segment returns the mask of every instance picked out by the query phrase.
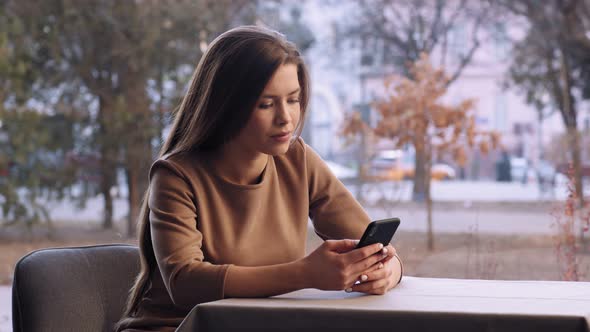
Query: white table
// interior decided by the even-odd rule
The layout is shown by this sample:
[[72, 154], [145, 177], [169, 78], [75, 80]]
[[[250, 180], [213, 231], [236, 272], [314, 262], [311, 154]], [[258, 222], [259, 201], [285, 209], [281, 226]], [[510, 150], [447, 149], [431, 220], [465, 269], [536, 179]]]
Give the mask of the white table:
[[177, 331], [331, 331], [474, 331], [563, 331], [590, 332], [590, 282], [526, 281], [499, 281], [405, 277], [398, 287], [383, 296], [372, 296], [356, 293], [334, 292], [306, 289], [271, 298], [253, 299], [229, 299], [198, 305], [191, 311]]

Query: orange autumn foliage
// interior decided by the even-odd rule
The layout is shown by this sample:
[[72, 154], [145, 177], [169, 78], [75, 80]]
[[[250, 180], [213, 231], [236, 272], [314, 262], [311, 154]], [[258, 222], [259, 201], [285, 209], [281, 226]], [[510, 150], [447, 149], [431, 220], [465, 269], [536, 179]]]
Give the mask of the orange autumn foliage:
[[463, 166], [467, 160], [465, 148], [469, 147], [478, 149], [485, 153], [499, 145], [499, 136], [496, 132], [479, 130], [476, 125], [476, 120], [474, 112], [475, 104], [475, 99], [467, 99], [455, 104], [447, 103], [441, 99], [447, 94], [448, 79], [443, 70], [432, 67], [428, 55], [422, 54], [419, 60], [410, 66], [411, 78], [400, 76], [393, 76], [386, 79], [384, 83], [385, 89], [385, 96], [372, 104], [379, 116], [376, 126], [372, 127], [362, 121], [358, 113], [351, 114], [346, 120], [342, 132], [346, 137], [362, 132], [369, 132], [378, 137], [390, 139], [400, 148], [409, 143], [413, 145], [417, 153], [426, 154], [429, 150], [432, 155], [426, 156], [429, 161], [433, 154], [442, 155], [446, 153], [452, 156], [459, 165]]

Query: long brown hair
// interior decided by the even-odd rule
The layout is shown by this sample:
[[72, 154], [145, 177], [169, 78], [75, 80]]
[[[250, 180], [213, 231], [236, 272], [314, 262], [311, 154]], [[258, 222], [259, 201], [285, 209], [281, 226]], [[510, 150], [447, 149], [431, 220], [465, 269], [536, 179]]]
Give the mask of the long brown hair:
[[[214, 150], [233, 139], [246, 124], [264, 88], [278, 67], [283, 64], [296, 64], [300, 91], [301, 119], [296, 129], [296, 136], [300, 136], [309, 99], [309, 78], [306, 67], [300, 54], [293, 43], [287, 41], [283, 35], [270, 29], [254, 26], [242, 26], [223, 33], [212, 42], [200, 60], [192, 77], [190, 86], [179, 107], [170, 132], [160, 151], [159, 156], [195, 151]], [[141, 269], [131, 290], [123, 317], [130, 317], [136, 314], [140, 300], [150, 281], [150, 273], [157, 265], [153, 249], [149, 224], [148, 189], [144, 196], [139, 219], [139, 242]]]

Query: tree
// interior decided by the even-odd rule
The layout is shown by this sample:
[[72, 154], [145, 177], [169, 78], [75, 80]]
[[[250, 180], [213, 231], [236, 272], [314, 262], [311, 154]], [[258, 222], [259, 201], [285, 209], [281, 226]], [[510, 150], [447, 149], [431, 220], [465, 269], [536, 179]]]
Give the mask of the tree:
[[426, 185], [425, 200], [427, 207], [428, 237], [428, 247], [431, 251], [434, 247], [434, 240], [432, 228], [432, 202], [430, 191], [432, 157], [450, 154], [460, 166], [466, 162], [465, 147], [476, 147], [485, 153], [492, 147], [497, 147], [499, 137], [496, 133], [479, 130], [476, 126], [473, 110], [476, 101], [467, 98], [456, 105], [450, 105], [443, 100], [448, 88], [448, 78], [442, 69], [433, 68], [426, 53], [408, 69], [410, 78], [396, 74], [385, 81], [386, 94], [384, 98], [374, 103], [380, 117], [375, 127], [371, 127], [362, 121], [358, 113], [354, 113], [347, 121], [343, 133], [347, 135], [365, 131], [380, 138], [391, 139], [399, 149], [407, 145], [414, 146], [417, 158], [424, 161], [421, 165], [416, 165], [415, 177], [422, 176]]
[[[450, 77], [445, 84], [450, 85], [459, 78], [465, 68], [471, 61], [483, 40], [482, 30], [493, 18], [493, 7], [486, 3], [463, 0], [452, 1], [438, 0], [421, 0], [415, 1], [393, 0], [356, 0], [359, 11], [344, 23], [339, 37], [359, 39], [362, 43], [362, 55], [361, 62], [364, 66], [375, 67], [378, 73], [382, 73], [389, 67], [407, 77], [411, 76], [408, 65], [420, 60], [420, 54], [427, 53], [440, 62], [440, 66], [450, 73]], [[414, 179], [413, 194], [414, 200], [423, 200], [427, 184], [422, 180], [426, 178], [422, 173], [425, 161], [417, 153], [415, 162], [417, 175]]]
[[[2, 201], [2, 214], [8, 224], [22, 223], [30, 230], [35, 224], [46, 223], [49, 229], [49, 235], [52, 235], [52, 224], [46, 205], [47, 201], [63, 199], [67, 189], [75, 181], [74, 170], [65, 163], [65, 156], [71, 143], [72, 128], [69, 119], [60, 115], [45, 115], [33, 110], [22, 107], [8, 109], [0, 109], [0, 120], [2, 124], [0, 131], [0, 168], [5, 171], [0, 176], [0, 197]], [[36, 135], [29, 135], [32, 131]]]
[[526, 37], [515, 45], [512, 63], [508, 74], [510, 83], [519, 88], [525, 93], [527, 102], [536, 106], [541, 113], [550, 106], [558, 110], [565, 126], [568, 139], [567, 147], [574, 170], [574, 181], [580, 207], [584, 205], [582, 176], [581, 171], [580, 140], [578, 124], [578, 101], [589, 96], [590, 86], [590, 37], [587, 33], [590, 19], [590, 2], [586, 0], [553, 0], [549, 1], [523, 0], [508, 1], [498, 0], [495, 2], [519, 17], [525, 18], [529, 25]]
[[34, 82], [38, 93], [33, 97], [52, 108], [63, 105], [85, 125], [89, 132], [88, 145], [82, 149], [99, 155], [100, 191], [104, 199], [104, 227], [112, 227], [113, 205], [111, 190], [117, 183], [116, 178], [118, 169], [124, 170], [127, 179], [129, 211], [127, 233], [133, 235], [143, 193], [147, 187], [147, 173], [153, 159], [153, 152], [160, 143], [166, 113], [176, 104], [184, 85], [207, 44], [214, 36], [252, 13], [249, 1], [206, 1], [96, 1], [74, 2], [66, 0], [36, 1], [7, 1], [7, 15], [19, 18], [24, 29], [23, 43], [39, 76]]
[[73, 183], [73, 171], [64, 164], [62, 158], [70, 146], [73, 129], [71, 119], [63, 115], [41, 113], [26, 104], [33, 93], [33, 84], [38, 75], [33, 69], [33, 60], [22, 47], [24, 30], [18, 19], [6, 15], [6, 7], [0, 3], [0, 78], [0, 152], [0, 194], [1, 214], [4, 220], [2, 226], [13, 224], [25, 225], [30, 231], [34, 224], [45, 222], [51, 232], [51, 220], [44, 201], [63, 198], [67, 187]]

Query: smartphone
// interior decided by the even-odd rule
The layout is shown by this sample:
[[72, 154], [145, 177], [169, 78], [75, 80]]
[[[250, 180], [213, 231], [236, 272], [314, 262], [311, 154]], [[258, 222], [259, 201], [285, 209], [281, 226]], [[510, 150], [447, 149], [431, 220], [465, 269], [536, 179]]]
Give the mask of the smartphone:
[[389, 245], [400, 223], [400, 218], [390, 218], [381, 220], [373, 221], [369, 223], [364, 233], [357, 246], [359, 248], [376, 243], [381, 243], [385, 246]]

